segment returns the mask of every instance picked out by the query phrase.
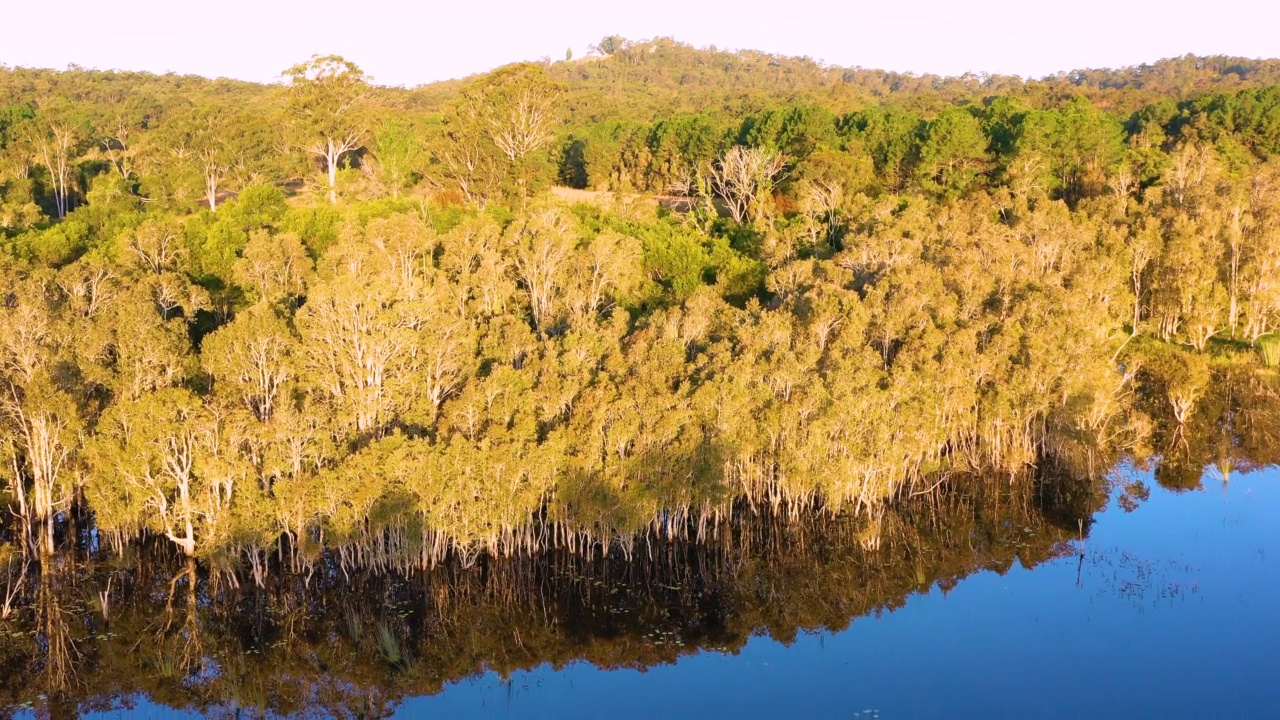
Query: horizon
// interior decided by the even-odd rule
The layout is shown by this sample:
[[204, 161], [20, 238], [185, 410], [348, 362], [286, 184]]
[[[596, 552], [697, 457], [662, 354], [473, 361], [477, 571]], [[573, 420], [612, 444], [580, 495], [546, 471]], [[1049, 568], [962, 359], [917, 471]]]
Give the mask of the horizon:
[[[758, 48], [732, 48], [713, 45], [694, 45], [671, 35], [640, 39], [622, 38], [628, 43], [638, 45], [664, 40], [668, 40], [702, 51], [732, 53], [760, 53], [770, 56], [796, 60], [808, 60], [828, 69], [854, 69], [918, 77], [938, 77], [944, 79], [958, 79], [968, 75], [1017, 78], [1025, 82], [1040, 82], [1082, 71], [1117, 71], [1153, 66], [1187, 57], [1206, 59], [1215, 57], [1251, 61], [1280, 60], [1280, 52], [1270, 55], [1199, 54], [1192, 52], [1164, 56], [1122, 65], [1099, 65], [1065, 68], [1041, 75], [1024, 75], [976, 70], [955, 74], [901, 70], [863, 65], [844, 65], [827, 62], [805, 55], [791, 55]], [[261, 80], [193, 72], [161, 71], [124, 67], [91, 66], [73, 61], [62, 67], [14, 64], [0, 58], [0, 69], [63, 72], [83, 71], [90, 72], [150, 74], [156, 76], [198, 77], [212, 82], [225, 81], [264, 85], [282, 84], [286, 81], [283, 71], [271, 79]], [[416, 89], [482, 76], [507, 66], [524, 63], [547, 64], [552, 65], [567, 62], [580, 62], [590, 57], [607, 58], [607, 54], [597, 52], [594, 44], [590, 44], [582, 55], [574, 54], [572, 58], [547, 58], [515, 59], [465, 75], [437, 79], [412, 85], [384, 83], [366, 73], [369, 85], [391, 89]], [[297, 60], [303, 62], [312, 58], [338, 54], [320, 52]], [[365, 69], [359, 59], [342, 55], [346, 59]]]
[[[754, 0], [687, 7], [672, 0], [657, 0], [643, 8], [598, 8], [580, 0], [560, 0], [555, 7], [528, 7], [503, 1], [464, 8], [401, 8], [385, 0], [367, 0], [358, 19], [338, 0], [317, 0], [304, 15], [285, 5], [262, 6], [243, 0], [226, 0], [213, 15], [153, 0], [141, 0], [130, 17], [99, 17], [81, 0], [71, 0], [66, 20], [58, 22], [58, 42], [50, 43], [40, 33], [15, 33], [0, 51], [0, 64], [18, 68], [64, 70], [71, 66], [106, 71], [187, 75], [268, 84], [279, 82], [282, 70], [313, 55], [337, 54], [359, 64], [378, 86], [412, 88], [474, 76], [511, 63], [562, 60], [569, 49], [577, 60], [604, 37], [615, 35], [637, 42], [665, 37], [699, 49], [760, 52], [783, 57], [808, 58], [827, 67], [871, 69], [920, 76], [1001, 75], [1037, 80], [1078, 70], [1127, 68], [1190, 55], [1259, 59], [1280, 57], [1280, 45], [1267, 29], [1280, 23], [1280, 7], [1244, 4], [1250, 22], [1176, 12], [1191, 5], [1180, 1], [1162, 3], [1158, 14], [1136, 4], [1117, 7], [1102, 0], [1083, 0], [1067, 14], [1026, 7], [1012, 0], [991, 0], [959, 9], [939, 0], [927, 0], [914, 10], [908, 23], [892, 8], [864, 2], [833, 10], [814, 0], [798, 0], [787, 7], [790, 18], [819, 18], [821, 22], [761, 23], [777, 9]], [[13, 27], [38, 27], [45, 20], [37, 8], [21, 7], [7, 12]]]

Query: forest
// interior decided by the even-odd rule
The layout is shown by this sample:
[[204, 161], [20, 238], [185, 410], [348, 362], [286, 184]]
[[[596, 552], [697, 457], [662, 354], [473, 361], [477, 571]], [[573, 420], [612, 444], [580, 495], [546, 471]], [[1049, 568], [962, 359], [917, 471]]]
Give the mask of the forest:
[[1116, 71], [1085, 70], [1037, 80], [991, 76], [940, 78], [826, 67], [808, 60], [606, 37], [587, 58], [515, 64], [472, 78], [413, 89], [380, 87], [347, 58], [320, 55], [285, 71], [277, 85], [109, 71], [0, 68], [0, 503], [0, 552], [52, 564], [60, 548], [126, 556], [156, 542], [232, 584], [266, 585], [278, 573], [419, 570], [548, 552], [637, 554], [650, 539], [697, 542], [717, 536], [733, 516], [847, 515], [875, 523], [890, 504], [978, 484], [1028, 484], [1047, 473], [1096, 478], [1123, 456], [1142, 461], [1178, 441], [1224, 365], [1274, 375], [1280, 340], [1280, 61], [1186, 57]]

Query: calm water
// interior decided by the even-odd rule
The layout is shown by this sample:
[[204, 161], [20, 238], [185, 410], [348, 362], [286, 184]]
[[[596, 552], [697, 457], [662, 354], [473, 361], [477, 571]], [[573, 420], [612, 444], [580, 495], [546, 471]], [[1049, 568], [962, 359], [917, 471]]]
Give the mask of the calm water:
[[1031, 570], [1016, 565], [1006, 573], [986, 572], [971, 576], [946, 593], [937, 588], [913, 597], [899, 610], [857, 619], [844, 632], [804, 634], [788, 645], [757, 637], [737, 654], [704, 653], [646, 671], [604, 671], [582, 664], [516, 673], [507, 683], [491, 675], [456, 684], [438, 696], [407, 701], [402, 715], [550, 716], [801, 716], [854, 718], [945, 717], [1280, 717], [1280, 469], [1233, 476], [1227, 487], [1207, 476], [1204, 491], [1176, 493], [1156, 487], [1136, 511], [1125, 514], [1114, 500], [1097, 518], [1083, 555], [1052, 560]]
[[[734, 643], [710, 631], [686, 648], [679, 624], [668, 624], [660, 607], [652, 632], [632, 628], [645, 642], [674, 647], [672, 662], [608, 670], [569, 655], [502, 677], [492, 671], [446, 681], [438, 695], [389, 699], [388, 707], [399, 717], [800, 717], [871, 718], [944, 717], [1280, 717], [1280, 469], [1234, 474], [1227, 485], [1211, 470], [1202, 490], [1177, 493], [1151, 484], [1150, 497], [1131, 512], [1123, 511], [1117, 493], [1095, 517], [1080, 557], [1078, 540], [1053, 542], [1054, 549], [1028, 570], [1020, 559], [993, 572], [988, 552], [973, 567], [897, 600], [880, 603], [892, 608], [853, 617], [840, 631], [801, 630], [785, 643], [759, 634]], [[1029, 549], [1047, 529], [1034, 525], [1011, 528], [995, 543], [970, 526], [956, 542], [984, 542]], [[132, 708], [86, 713], [89, 717], [186, 717], [136, 696]], [[611, 645], [600, 651], [589, 636], [577, 647], [578, 657], [621, 652]], [[889, 544], [878, 552], [904, 555], [891, 561], [910, 566], [911, 547]], [[638, 664], [619, 654], [616, 665]]]

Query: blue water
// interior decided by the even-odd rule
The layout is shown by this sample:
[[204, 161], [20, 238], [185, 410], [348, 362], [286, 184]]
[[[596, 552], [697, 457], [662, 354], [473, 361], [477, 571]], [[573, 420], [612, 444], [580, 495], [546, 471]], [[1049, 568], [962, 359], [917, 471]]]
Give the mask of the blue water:
[[[1150, 499], [1128, 514], [1115, 501], [1097, 517], [1083, 554], [1050, 561], [1030, 570], [1017, 566], [1002, 575], [990, 571], [971, 576], [946, 593], [935, 587], [893, 612], [856, 619], [842, 632], [802, 635], [788, 645], [758, 636], [736, 654], [704, 652], [649, 670], [602, 670], [581, 662], [558, 670], [545, 666], [503, 679], [491, 673], [448, 686], [440, 695], [409, 699], [398, 707], [399, 717], [818, 717], [841, 718], [1005, 717], [1280, 718], [1280, 469], [1233, 476], [1228, 486], [1209, 476], [1204, 490], [1179, 494], [1153, 486]], [[166, 709], [139, 700], [129, 717], [173, 717]], [[118, 717], [124, 710], [89, 716]]]
[[1085, 547], [1085, 562], [1069, 556], [1028, 570], [1018, 566], [1003, 575], [989, 572], [972, 576], [945, 594], [939, 589], [913, 597], [899, 611], [857, 619], [843, 632], [802, 635], [789, 645], [757, 637], [736, 655], [706, 652], [646, 671], [602, 671], [582, 662], [557, 671], [548, 667], [517, 673], [506, 682], [492, 674], [453, 685], [438, 696], [408, 700], [399, 709], [403, 717], [821, 717], [846, 718], [1001, 717], [1143, 717], [1280, 718], [1280, 470], [1234, 476], [1227, 487], [1208, 477], [1205, 491], [1178, 494], [1156, 487], [1136, 512], [1124, 513], [1115, 502], [1100, 514]]

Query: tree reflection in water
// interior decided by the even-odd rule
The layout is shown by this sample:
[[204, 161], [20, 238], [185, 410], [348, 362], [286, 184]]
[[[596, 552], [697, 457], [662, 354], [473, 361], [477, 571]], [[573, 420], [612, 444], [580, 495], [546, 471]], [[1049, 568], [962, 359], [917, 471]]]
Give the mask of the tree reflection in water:
[[[639, 537], [631, 547], [584, 553], [562, 548], [535, 556], [455, 562], [405, 575], [375, 568], [354, 573], [329, 556], [308, 574], [273, 569], [262, 588], [234, 583], [231, 576], [179, 557], [163, 539], [142, 544], [119, 555], [98, 549], [92, 529], [78, 531], [71, 549], [39, 567], [9, 550], [0, 559], [0, 704], [6, 717], [24, 706], [51, 718], [122, 706], [143, 695], [155, 703], [215, 715], [280, 713], [370, 717], [389, 714], [405, 697], [437, 693], [449, 683], [491, 670], [506, 676], [518, 670], [584, 660], [602, 668], [643, 668], [704, 650], [735, 651], [761, 633], [786, 643], [805, 631], [845, 629], [853, 619], [898, 608], [912, 595], [935, 586], [948, 590], [973, 572], [1025, 566], [1088, 551], [1095, 562], [1117, 562], [1124, 572], [1114, 591], [1135, 596], [1195, 592], [1191, 584], [1162, 582], [1157, 569], [1084, 547], [1091, 521], [1117, 487], [1127, 509], [1142, 501], [1143, 486], [1119, 475], [1094, 480], [1065, 477], [1044, 467], [1033, 483], [954, 481], [929, 496], [897, 503], [874, 515], [781, 517], [744, 512], [722, 522], [700, 542]], [[1139, 470], [1149, 465], [1157, 482], [1173, 488], [1198, 487], [1204, 468], [1227, 483], [1234, 471], [1278, 463], [1280, 423], [1273, 378], [1248, 371], [1226, 372], [1179, 431], [1158, 424], [1149, 454], [1134, 461]]]

